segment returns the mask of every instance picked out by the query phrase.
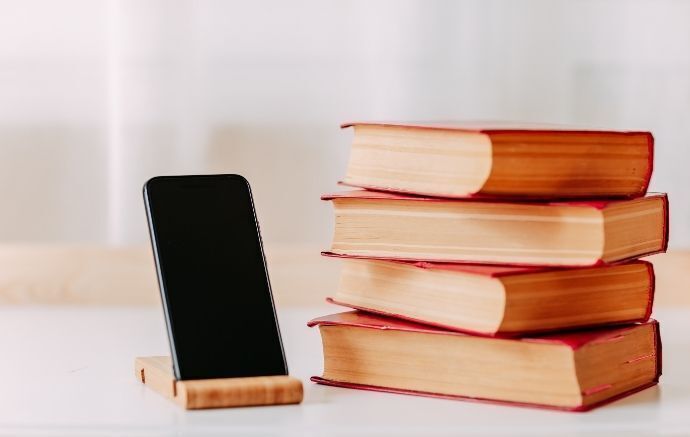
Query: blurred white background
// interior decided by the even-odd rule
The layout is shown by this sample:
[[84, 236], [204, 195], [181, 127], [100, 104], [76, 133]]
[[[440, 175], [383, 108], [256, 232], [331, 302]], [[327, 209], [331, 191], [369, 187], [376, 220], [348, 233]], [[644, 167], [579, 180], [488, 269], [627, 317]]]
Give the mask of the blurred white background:
[[0, 0], [0, 241], [144, 243], [147, 238], [141, 194], [143, 181], [157, 174], [237, 172], [251, 181], [266, 244], [328, 244], [332, 218], [329, 206], [319, 202], [319, 194], [333, 189], [344, 171], [351, 134], [338, 128], [340, 122], [355, 119], [456, 119], [549, 122], [651, 130], [657, 139], [653, 190], [671, 192], [672, 247], [690, 247], [690, 2], [653, 0], [645, 1], [296, 1]]

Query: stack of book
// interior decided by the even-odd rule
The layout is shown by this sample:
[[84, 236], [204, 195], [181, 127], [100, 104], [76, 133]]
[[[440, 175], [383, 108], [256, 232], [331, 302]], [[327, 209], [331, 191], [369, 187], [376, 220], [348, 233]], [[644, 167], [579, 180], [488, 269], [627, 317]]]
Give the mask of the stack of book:
[[662, 371], [659, 324], [650, 318], [654, 292], [653, 265], [637, 258], [666, 250], [668, 238], [668, 201], [664, 194], [647, 194], [653, 159], [653, 138], [650, 133], [507, 127], [355, 123], [353, 147], [344, 184], [361, 189], [323, 196], [334, 205], [335, 229], [331, 250], [323, 255], [340, 258], [344, 264], [339, 290], [328, 301], [354, 310], [314, 319], [308, 325], [319, 327], [323, 342], [324, 372], [311, 380], [328, 385], [448, 398], [459, 398], [580, 411], [587, 410], [656, 384]]

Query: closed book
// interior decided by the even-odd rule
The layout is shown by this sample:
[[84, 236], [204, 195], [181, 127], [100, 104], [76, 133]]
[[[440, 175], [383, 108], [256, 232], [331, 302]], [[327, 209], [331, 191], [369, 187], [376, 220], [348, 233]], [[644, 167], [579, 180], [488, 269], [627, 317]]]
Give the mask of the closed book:
[[356, 257], [438, 262], [551, 266], [595, 266], [639, 257], [666, 250], [668, 238], [668, 201], [665, 194], [651, 194], [636, 199], [589, 201], [547, 202], [502, 202], [471, 199], [443, 199], [360, 190], [327, 195], [321, 197], [332, 202], [335, 210], [335, 229], [330, 252]]
[[661, 347], [658, 324], [655, 320], [621, 327], [509, 339], [472, 336], [404, 321], [357, 312], [345, 312], [311, 320], [309, 326], [319, 326], [323, 342], [324, 360], [323, 376], [311, 378], [315, 382], [328, 385], [445, 398], [455, 398], [577, 411], [585, 411], [631, 394], [657, 383], [661, 373]]
[[499, 125], [456, 123], [385, 123], [365, 122], [342, 125], [355, 128], [347, 172], [343, 182], [349, 185], [372, 189], [444, 197], [480, 196], [561, 198], [568, 197], [635, 197], [643, 195], [647, 189], [653, 168], [653, 138], [650, 132], [626, 131], [589, 130], [555, 126]]
[[337, 293], [328, 301], [344, 306], [432, 325], [445, 329], [490, 336], [516, 336], [530, 333], [646, 321], [651, 313], [654, 294], [654, 273], [651, 263], [639, 260], [621, 264], [584, 268], [548, 268], [489, 266], [344, 258], [341, 278]]

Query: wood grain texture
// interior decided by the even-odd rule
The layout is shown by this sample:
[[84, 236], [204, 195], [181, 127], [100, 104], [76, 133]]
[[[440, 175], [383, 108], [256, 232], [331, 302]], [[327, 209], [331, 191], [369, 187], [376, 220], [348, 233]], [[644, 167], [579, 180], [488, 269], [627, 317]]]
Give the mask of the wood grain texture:
[[[148, 245], [122, 247], [48, 244], [40, 245], [15, 244], [0, 246], [0, 304], [153, 305], [159, 305], [160, 301], [152, 254]], [[276, 245], [266, 247], [266, 255], [275, 301], [280, 306], [300, 306], [321, 304], [327, 296], [334, 293], [340, 280], [341, 262], [320, 256], [319, 252], [327, 247], [323, 245]], [[654, 264], [657, 283], [655, 307], [690, 306], [690, 295], [684, 286], [690, 267], [690, 250], [672, 250], [668, 253], [645, 258]]]
[[156, 304], [160, 302], [152, 254], [148, 246], [111, 247], [103, 245], [16, 244], [12, 245], [0, 245], [0, 303], [74, 304]]
[[[0, 304], [43, 304], [114, 305], [160, 305], [160, 299], [153, 258], [150, 247], [145, 245], [118, 247], [102, 245], [34, 244], [0, 245]], [[268, 268], [275, 300], [278, 305], [305, 305], [322, 303], [327, 295], [336, 289], [339, 278], [340, 264], [319, 255], [324, 246], [274, 246], [266, 248]]]
[[298, 379], [285, 375], [236, 378], [228, 378], [176, 381], [173, 375], [170, 357], [160, 356], [140, 357], [135, 359], [135, 377], [150, 388], [168, 398], [187, 409], [201, 409], [269, 405], [296, 404], [301, 403], [303, 396], [303, 389], [302, 382]]

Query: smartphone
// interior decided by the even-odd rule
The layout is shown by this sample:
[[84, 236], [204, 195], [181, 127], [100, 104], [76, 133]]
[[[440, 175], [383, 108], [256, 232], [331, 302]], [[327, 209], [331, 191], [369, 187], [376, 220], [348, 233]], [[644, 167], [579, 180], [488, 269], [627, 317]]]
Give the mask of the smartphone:
[[144, 199], [170, 345], [175, 377], [179, 380], [278, 375], [287, 375], [287, 368], [250, 187], [246, 179], [238, 175], [201, 175], [197, 176], [164, 176], [151, 178], [144, 186]]

